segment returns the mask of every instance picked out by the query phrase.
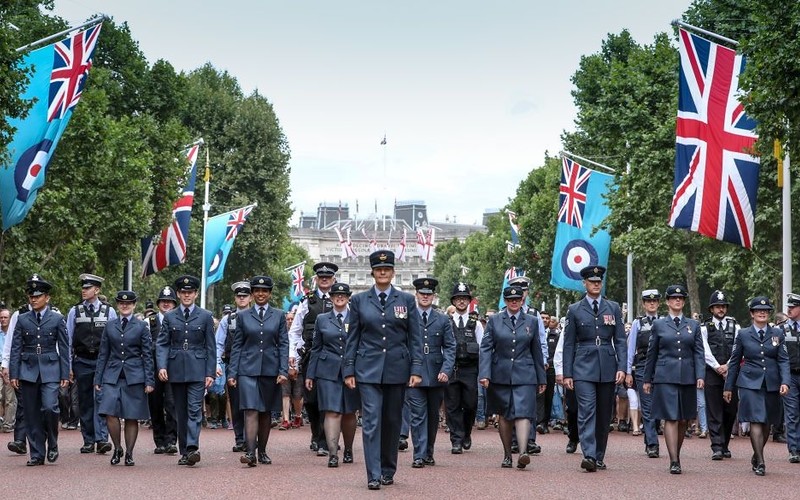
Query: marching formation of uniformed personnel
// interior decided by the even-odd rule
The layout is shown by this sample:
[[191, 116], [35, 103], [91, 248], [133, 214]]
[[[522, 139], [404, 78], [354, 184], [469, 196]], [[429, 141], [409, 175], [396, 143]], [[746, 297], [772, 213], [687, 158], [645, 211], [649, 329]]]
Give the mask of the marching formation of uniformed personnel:
[[643, 290], [641, 299], [644, 307], [645, 314], [635, 319], [632, 324], [628, 340], [626, 385], [636, 390], [639, 400], [639, 407], [642, 420], [645, 449], [645, 452], [649, 458], [659, 458], [659, 444], [657, 428], [657, 422], [652, 415], [652, 395], [643, 391], [645, 366], [649, 341], [652, 326], [656, 319], [661, 295], [659, 291], [655, 289]]
[[664, 420], [664, 437], [670, 459], [670, 474], [681, 474], [680, 452], [690, 420], [697, 417], [697, 389], [703, 389], [705, 372], [704, 351], [699, 322], [683, 315], [683, 309], [687, 295], [685, 287], [678, 285], [670, 285], [665, 292], [668, 309], [668, 315], [655, 321], [651, 329], [646, 361], [643, 388], [645, 393], [652, 393], [652, 418]]
[[15, 326], [9, 362], [9, 376], [12, 387], [19, 391], [25, 416], [27, 438], [30, 450], [29, 466], [44, 465], [45, 458], [51, 463], [56, 461], [59, 455], [57, 439], [59, 422], [58, 387], [66, 387], [69, 382], [69, 346], [64, 317], [49, 306], [51, 284], [34, 273], [25, 283], [31, 310], [19, 316]]
[[[231, 286], [236, 304], [236, 311], [232, 311], [221, 319], [215, 335], [217, 352], [218, 376], [224, 376], [226, 381], [230, 379], [230, 360], [234, 334], [239, 316], [250, 308], [251, 298], [251, 287], [249, 281], [241, 281], [235, 283]], [[229, 384], [227, 389], [230, 406], [232, 424], [234, 432], [234, 441], [233, 452], [246, 452], [244, 433], [244, 412], [240, 409], [239, 386]]]
[[273, 286], [273, 278], [266, 276], [254, 276], [249, 282], [255, 305], [238, 315], [231, 351], [230, 368], [228, 372], [228, 384], [239, 388], [239, 407], [244, 413], [244, 433], [247, 452], [239, 459], [250, 467], [255, 467], [257, 463], [270, 464], [271, 460], [266, 452], [271, 426], [271, 412], [280, 411], [282, 394], [280, 385], [288, 380], [289, 343], [284, 312], [268, 305]]
[[723, 399], [723, 388], [728, 369], [727, 363], [730, 358], [738, 328], [737, 320], [727, 315], [730, 303], [726, 294], [720, 290], [715, 290], [711, 295], [708, 308], [712, 316], [700, 327], [704, 343], [706, 369], [704, 386], [707, 419], [712, 451], [712, 460], [720, 460], [731, 457], [729, 444], [736, 420], [738, 404], [738, 395], [734, 393], [729, 403]]
[[164, 316], [160, 333], [156, 342], [156, 355], [158, 376], [162, 382], [169, 382], [172, 388], [175, 404], [179, 450], [181, 456], [177, 464], [191, 466], [200, 461], [199, 440], [202, 418], [202, 407], [204, 392], [214, 381], [216, 374], [216, 346], [214, 336], [214, 321], [210, 312], [195, 305], [201, 280], [193, 276], [185, 275], [176, 279], [174, 285], [178, 293], [180, 303], [179, 307], [168, 312]]
[[[152, 358], [152, 341], [149, 325], [133, 315], [137, 300], [136, 293], [127, 289], [117, 292], [116, 298], [118, 317], [107, 323], [102, 335], [97, 363], [97, 369], [94, 382], [96, 390], [104, 394], [97, 412], [107, 419], [108, 429], [115, 448], [111, 460], [112, 465], [119, 464], [124, 452], [124, 465], [134, 466], [133, 452], [138, 435], [139, 421], [150, 419], [147, 396], [154, 388], [154, 366]], [[125, 449], [121, 444], [121, 418], [125, 420]]]
[[[520, 287], [512, 286], [504, 289], [503, 294], [507, 307], [505, 311], [494, 315], [488, 320], [481, 344], [479, 378], [481, 385], [487, 388], [487, 413], [498, 414], [500, 419], [500, 435], [504, 450], [504, 457], [500, 467], [512, 468], [511, 448], [512, 426], [516, 429], [518, 436], [529, 436], [531, 422], [536, 416], [537, 393], [543, 393], [546, 387], [546, 376], [536, 318], [521, 311], [523, 292]], [[524, 468], [531, 462], [527, 449], [519, 455], [517, 467]]]
[[740, 330], [736, 337], [731, 357], [728, 363], [728, 372], [724, 388], [725, 401], [731, 401], [733, 391], [739, 389], [739, 422], [750, 422], [750, 440], [754, 452], [751, 461], [752, 471], [759, 476], [765, 476], [764, 448], [769, 436], [770, 425], [780, 425], [781, 405], [781, 396], [785, 396], [789, 391], [790, 377], [790, 367], [783, 329], [769, 326], [769, 315], [774, 309], [769, 299], [763, 296], [759, 296], [752, 299], [749, 305], [752, 322], [751, 326]]
[[456, 308], [451, 318], [451, 325], [456, 343], [455, 370], [445, 390], [445, 404], [448, 426], [450, 430], [451, 454], [461, 454], [464, 449], [469, 450], [471, 446], [471, 434], [477, 411], [478, 395], [478, 361], [484, 326], [468, 315], [468, 307], [473, 297], [467, 283], [459, 282], [454, 285], [451, 295], [451, 304]]
[[[158, 377], [154, 377], [154, 390], [148, 394], [148, 400], [153, 438], [155, 446], [154, 454], [168, 454], [172, 455], [178, 453], [177, 442], [177, 434], [174, 398], [170, 384], [163, 381]], [[146, 317], [150, 330], [152, 342], [152, 353], [153, 369], [156, 370], [156, 343], [165, 314], [179, 305], [175, 291], [170, 286], [165, 286], [159, 293], [156, 303], [157, 312]]]
[[431, 277], [414, 279], [413, 284], [416, 291], [416, 299], [423, 344], [423, 360], [421, 372], [422, 381], [415, 387], [407, 388], [406, 401], [409, 408], [409, 425], [414, 448], [412, 467], [418, 468], [435, 465], [434, 451], [439, 422], [439, 409], [444, 398], [445, 388], [453, 374], [456, 354], [456, 343], [452, 328], [451, 319], [432, 307], [438, 280]]
[[79, 276], [81, 284], [81, 301], [69, 310], [66, 325], [68, 336], [72, 350], [71, 370], [77, 387], [80, 418], [80, 426], [84, 444], [80, 450], [81, 454], [95, 452], [102, 454], [109, 452], [112, 448], [108, 440], [108, 432], [106, 420], [99, 415], [98, 410], [103, 394], [94, 390], [94, 380], [101, 336], [107, 322], [116, 318], [116, 313], [109, 305], [100, 301], [98, 297], [104, 278], [86, 273]]
[[382, 485], [393, 485], [397, 464], [398, 446], [405, 390], [406, 386], [416, 387], [421, 381], [423, 354], [421, 329], [414, 297], [395, 288], [391, 284], [395, 274], [393, 251], [379, 250], [371, 254], [369, 259], [375, 284], [368, 290], [352, 297], [350, 305], [350, 327], [345, 352], [344, 381], [349, 388], [358, 388], [362, 404], [362, 435], [369, 490], [379, 490]]
[[344, 437], [343, 463], [353, 463], [353, 444], [357, 425], [356, 412], [360, 407], [360, 400], [357, 390], [344, 385], [343, 369], [345, 348], [350, 329], [350, 319], [348, 306], [351, 294], [349, 285], [345, 283], [336, 283], [330, 290], [329, 295], [332, 301], [333, 309], [316, 317], [311, 354], [305, 381], [306, 390], [313, 390], [315, 385], [319, 410], [324, 413], [324, 432], [329, 453], [328, 466], [334, 468], [339, 465], [338, 446], [340, 434]]
[[787, 321], [779, 326], [784, 329], [786, 349], [789, 359], [790, 371], [789, 390], [783, 399], [787, 442], [790, 463], [800, 463], [800, 295], [792, 293], [787, 295]]
[[[319, 262], [312, 267], [316, 277], [316, 290], [308, 293], [304, 300], [300, 304], [295, 314], [295, 318], [289, 331], [290, 349], [290, 369], [298, 370], [300, 379], [304, 379], [308, 366], [313, 340], [314, 328], [317, 316], [330, 311], [333, 307], [329, 294], [331, 288], [335, 282], [335, 275], [338, 270], [338, 266], [329, 262]], [[306, 412], [311, 430], [311, 440], [310, 449], [317, 452], [318, 457], [327, 455], [327, 443], [324, 433], [323, 425], [317, 399], [316, 389], [313, 385], [311, 390], [304, 387], [304, 398]]]
[[601, 296], [603, 278], [606, 270], [601, 266], [587, 266], [580, 271], [587, 294], [580, 301], [569, 306], [564, 331], [563, 370], [564, 384], [567, 389], [574, 389], [578, 406], [578, 424], [581, 448], [584, 456], [580, 467], [589, 472], [606, 469], [604, 461], [616, 384], [624, 383], [627, 360], [627, 345], [621, 309], [618, 303]]

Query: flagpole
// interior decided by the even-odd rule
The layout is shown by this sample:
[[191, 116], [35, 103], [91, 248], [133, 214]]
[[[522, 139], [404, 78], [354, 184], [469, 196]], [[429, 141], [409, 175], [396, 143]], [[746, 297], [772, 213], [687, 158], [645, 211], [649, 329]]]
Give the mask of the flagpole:
[[782, 210], [783, 214], [782, 235], [783, 239], [782, 246], [782, 301], [783, 306], [782, 311], [786, 311], [787, 305], [787, 295], [792, 292], [792, 244], [791, 237], [792, 233], [791, 212], [790, 166], [790, 156], [788, 148], [785, 153], [783, 164]]
[[[627, 314], [626, 321], [632, 324], [633, 319], [635, 313], [633, 303], [633, 252], [628, 252], [626, 260], [626, 284]], [[630, 171], [631, 167], [629, 161], [626, 166], [626, 175], [630, 176]], [[632, 225], [629, 224], [628, 232], [632, 231]]]
[[289, 272], [300, 266], [304, 265], [308, 262], [304, 260], [304, 261], [301, 262], [297, 264], [284, 268], [284, 272]]
[[71, 27], [65, 30], [35, 41], [16, 49], [16, 52], [23, 52], [36, 46], [50, 41], [51, 40], [59, 38], [71, 32], [84, 28], [90, 27], [109, 19], [105, 14], [104, 14], [99, 17], [95, 18], [75, 27]]
[[563, 150], [558, 153], [562, 156], [570, 156], [583, 162], [593, 165], [611, 172], [616, 172], [615, 169], [602, 164], [596, 162], [565, 150]]
[[205, 245], [206, 233], [209, 213], [211, 206], [209, 202], [210, 171], [209, 150], [210, 148], [206, 147], [206, 164], [204, 176], [205, 187], [205, 191], [203, 209], [204, 214], [203, 223], [203, 237], [201, 270], [201, 308], [206, 308], [206, 283], [208, 270], [206, 268], [206, 243]]
[[739, 45], [737, 41], [723, 36], [707, 30], [697, 27], [676, 19], [672, 21], [672, 25], [684, 28], [695, 31], [699, 33], [703, 34], [735, 46]]

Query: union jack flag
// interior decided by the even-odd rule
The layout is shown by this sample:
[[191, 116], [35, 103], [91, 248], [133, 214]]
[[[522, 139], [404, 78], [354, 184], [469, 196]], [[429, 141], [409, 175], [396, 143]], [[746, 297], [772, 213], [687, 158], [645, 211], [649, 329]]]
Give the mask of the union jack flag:
[[196, 162], [199, 150], [199, 145], [195, 144], [188, 150], [186, 158], [189, 165], [188, 170], [188, 178], [186, 186], [182, 190], [181, 197], [172, 205], [173, 221], [158, 236], [141, 239], [142, 255], [142, 278], [155, 273], [169, 266], [185, 262], [188, 236], [194, 195], [196, 176]]
[[303, 286], [304, 280], [304, 265], [300, 265], [291, 270], [292, 284], [292, 288], [291, 292], [292, 300], [297, 300], [305, 295], [305, 290]]
[[227, 231], [225, 241], [229, 241], [236, 237], [241, 227], [242, 227], [250, 213], [255, 206], [251, 205], [234, 211], [230, 213], [230, 216], [227, 222]]
[[676, 131], [675, 190], [671, 206], [668, 223], [671, 227], [688, 229], [713, 238], [737, 244], [747, 248], [752, 247], [759, 169], [759, 159], [750, 153], [756, 140], [755, 121], [747, 116], [739, 99], [738, 85], [739, 77], [745, 66], [745, 59], [732, 50], [681, 30], [680, 35], [680, 73], [678, 114]]
[[588, 181], [592, 172], [591, 170], [582, 166], [568, 158], [564, 157], [563, 160], [561, 180], [559, 194], [559, 204], [558, 221], [579, 228], [583, 226], [583, 217], [587, 199], [586, 194]]
[[54, 52], [53, 69], [51, 75], [49, 94], [48, 121], [63, 118], [67, 112], [77, 104], [80, 98], [87, 79], [88, 73], [92, 65], [92, 57], [99, 35], [101, 26], [99, 24], [59, 42], [54, 45]]

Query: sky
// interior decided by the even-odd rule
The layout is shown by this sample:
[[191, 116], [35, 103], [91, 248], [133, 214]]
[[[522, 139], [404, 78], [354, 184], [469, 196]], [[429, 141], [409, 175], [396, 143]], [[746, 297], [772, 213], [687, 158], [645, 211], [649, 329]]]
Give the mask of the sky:
[[572, 101], [570, 76], [577, 70], [581, 56], [598, 52], [607, 35], [627, 28], [639, 43], [650, 43], [690, 6], [690, 0], [406, 0], [398, 3], [379, 0], [312, 1], [306, 0], [55, 0], [55, 13], [75, 25], [100, 11], [127, 25], [150, 63], [164, 58], [178, 70], [190, 71], [208, 62], [236, 77], [246, 95], [256, 90], [272, 103], [291, 150], [291, 202], [295, 223], [301, 212], [314, 214], [320, 202], [345, 204], [364, 217], [375, 211], [390, 215], [395, 201], [418, 200], [426, 202], [429, 220], [480, 224], [484, 210], [503, 208], [515, 195], [517, 187], [530, 171], [543, 163], [545, 152], [554, 155], [561, 149], [560, 136], [564, 130], [573, 130], [576, 111]]

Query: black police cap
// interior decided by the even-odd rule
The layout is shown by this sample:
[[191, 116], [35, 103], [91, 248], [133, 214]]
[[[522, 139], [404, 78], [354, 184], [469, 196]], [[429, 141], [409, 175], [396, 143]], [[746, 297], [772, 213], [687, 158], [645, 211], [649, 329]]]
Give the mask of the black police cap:
[[334, 276], [338, 269], [338, 265], [328, 262], [319, 262], [313, 266], [313, 270], [316, 275], [321, 277], [330, 276]]
[[32, 296], [37, 296], [49, 293], [53, 286], [51, 283], [41, 278], [38, 274], [34, 273], [26, 282], [26, 291], [27, 295]]
[[350, 296], [352, 292], [351, 291], [349, 285], [346, 283], [336, 283], [330, 288], [329, 295], [341, 294], [345, 295]]
[[122, 290], [117, 292], [115, 299], [116, 302], [137, 302], [137, 295], [134, 291], [128, 290]]
[[250, 287], [254, 290], [258, 288], [263, 289], [272, 290], [273, 286], [273, 281], [271, 277], [267, 276], [253, 276], [250, 281]]
[[606, 271], [605, 267], [597, 265], [592, 266], [587, 266], [580, 270], [580, 275], [584, 280], [593, 281], [602, 281], [604, 275]]
[[415, 279], [412, 283], [416, 291], [422, 293], [427, 294], [431, 294], [435, 293], [435, 290], [439, 283], [437, 279], [430, 277], [421, 278]]
[[387, 250], [380, 250], [372, 253], [369, 257], [370, 264], [371, 268], [384, 267], [394, 267], [395, 263], [395, 256], [393, 251]]
[[749, 308], [751, 311], [758, 310], [763, 310], [772, 311], [774, 308], [768, 297], [764, 296], [757, 296], [750, 301]]
[[179, 277], [175, 280], [174, 285], [175, 289], [179, 291], [197, 291], [200, 287], [200, 279], [194, 276], [190, 275], [184, 275]]

